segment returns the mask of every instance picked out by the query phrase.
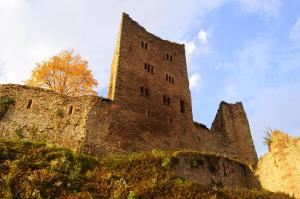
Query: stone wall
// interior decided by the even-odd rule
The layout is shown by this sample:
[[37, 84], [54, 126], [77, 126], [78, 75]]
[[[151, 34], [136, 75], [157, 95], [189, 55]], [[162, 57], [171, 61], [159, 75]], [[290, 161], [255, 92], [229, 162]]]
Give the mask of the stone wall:
[[260, 183], [248, 166], [236, 161], [226, 158], [219, 156], [208, 154], [204, 154], [193, 152], [180, 152], [175, 155], [179, 161], [174, 170], [177, 175], [204, 185], [211, 185], [211, 184], [220, 186], [240, 188], [246, 188], [250, 189], [255, 188], [260, 189], [261, 187]]
[[[0, 85], [0, 97], [5, 98], [12, 99], [14, 102], [9, 106], [7, 111], [0, 121], [0, 137], [14, 137], [25, 138], [36, 141], [43, 141], [64, 146], [69, 148], [85, 150], [84, 146], [86, 145], [85, 141], [88, 136], [100, 136], [103, 131], [108, 128], [104, 125], [106, 121], [104, 112], [104, 108], [109, 106], [109, 103], [98, 97], [93, 96], [71, 97], [63, 96], [55, 92], [39, 88], [30, 87], [19, 85], [13, 85]], [[101, 126], [97, 124], [101, 122]]]
[[256, 172], [262, 185], [264, 188], [274, 192], [284, 192], [291, 195], [294, 195], [298, 198], [300, 198], [300, 137], [293, 138], [285, 134], [275, 130], [272, 134], [272, 139], [271, 143], [269, 147], [270, 151], [262, 157], [259, 160]]

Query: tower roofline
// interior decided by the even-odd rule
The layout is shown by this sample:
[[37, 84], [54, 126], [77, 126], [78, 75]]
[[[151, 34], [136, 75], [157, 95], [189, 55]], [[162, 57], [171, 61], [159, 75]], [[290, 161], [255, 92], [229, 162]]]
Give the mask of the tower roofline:
[[140, 27], [142, 30], [146, 32], [154, 38], [161, 41], [170, 43], [171, 44], [176, 45], [180, 48], [185, 48], [185, 44], [183, 44], [172, 41], [164, 39], [150, 32], [144, 27], [141, 25], [136, 21], [131, 18], [130, 15], [124, 12], [122, 12], [122, 22], [126, 19]]

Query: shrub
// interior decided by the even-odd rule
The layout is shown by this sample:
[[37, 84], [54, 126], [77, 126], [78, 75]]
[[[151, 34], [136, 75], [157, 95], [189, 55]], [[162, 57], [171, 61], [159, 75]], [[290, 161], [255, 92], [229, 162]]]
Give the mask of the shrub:
[[264, 139], [263, 143], [268, 146], [269, 150], [270, 148], [271, 143], [272, 145], [273, 140], [272, 133], [273, 131], [271, 127], [267, 128], [266, 128], [265, 132], [264, 130], [265, 136], [262, 138]]

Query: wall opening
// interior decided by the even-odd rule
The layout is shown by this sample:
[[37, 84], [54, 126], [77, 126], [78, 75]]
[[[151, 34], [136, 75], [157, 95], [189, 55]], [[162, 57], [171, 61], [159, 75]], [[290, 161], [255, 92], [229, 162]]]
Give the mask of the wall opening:
[[173, 122], [173, 119], [171, 118], [170, 117], [169, 121], [172, 125]]
[[184, 101], [181, 100], [180, 103], [180, 111], [181, 113], [185, 113], [185, 105]]
[[142, 85], [140, 88], [140, 93], [143, 94], [144, 94], [144, 87]]
[[169, 60], [169, 54], [167, 52], [166, 57], [166, 59]]
[[145, 44], [145, 48], [147, 51], [148, 46], [146, 42]]
[[150, 110], [148, 108], [146, 111], [146, 116], [148, 116], [149, 118], [150, 114]]
[[69, 106], [68, 111], [68, 115], [71, 115], [73, 112], [73, 106]]
[[170, 56], [170, 62], [172, 62], [172, 56]]
[[32, 105], [32, 99], [29, 99], [29, 100], [26, 107], [28, 109], [30, 109]]

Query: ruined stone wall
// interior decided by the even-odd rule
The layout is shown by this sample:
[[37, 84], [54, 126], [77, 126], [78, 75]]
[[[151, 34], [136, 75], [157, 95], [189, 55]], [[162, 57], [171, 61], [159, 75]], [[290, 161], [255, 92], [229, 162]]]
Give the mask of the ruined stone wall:
[[[0, 85], [0, 97], [12, 99], [14, 102], [10, 104], [5, 114], [0, 121], [0, 137], [15, 137], [24, 138], [36, 141], [45, 141], [49, 143], [57, 144], [66, 147], [76, 149], [87, 150], [84, 148], [87, 135], [88, 136], [98, 136], [106, 129], [105, 119], [103, 115], [103, 107], [110, 106], [98, 97], [93, 96], [75, 97], [71, 97], [63, 96], [55, 92], [39, 88], [30, 87], [19, 85]], [[101, 123], [102, 126], [96, 125], [96, 123]], [[97, 107], [97, 111], [93, 110]]]
[[254, 146], [247, 117], [241, 102], [234, 104], [229, 104], [225, 102], [221, 102], [219, 109], [211, 127], [211, 131], [222, 135], [224, 141], [223, 143], [227, 149], [228, 155], [241, 160], [245, 162], [249, 163], [254, 167], [257, 163], [257, 155]]
[[[148, 123], [152, 125], [155, 132], [157, 120], [161, 120], [159, 128], [166, 129], [173, 128], [169, 125], [188, 126], [191, 132], [192, 126], [192, 117], [191, 100], [187, 75], [187, 71], [184, 46], [179, 44], [163, 40], [148, 32], [136, 22], [131, 19], [127, 14], [123, 14], [119, 36], [115, 53], [112, 65], [111, 78], [109, 94], [109, 98], [114, 100], [115, 104], [119, 104], [125, 109], [129, 110], [148, 116]], [[181, 133], [185, 133], [181, 127]]]
[[275, 130], [272, 134], [272, 138], [271, 143], [269, 147], [270, 151], [262, 157], [260, 159], [257, 166], [256, 175], [258, 176], [263, 188], [276, 192], [284, 192], [291, 195], [294, 195], [298, 198], [300, 198], [300, 137], [293, 138], [285, 134]]
[[201, 184], [206, 185], [215, 185], [228, 187], [243, 188], [254, 189], [252, 188], [260, 189], [261, 187], [260, 183], [254, 174], [249, 168], [248, 166], [236, 161], [226, 158], [219, 156], [208, 154], [204, 154], [193, 152], [179, 152], [175, 154], [179, 161], [177, 165], [175, 166], [174, 170], [177, 175]]

